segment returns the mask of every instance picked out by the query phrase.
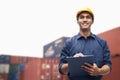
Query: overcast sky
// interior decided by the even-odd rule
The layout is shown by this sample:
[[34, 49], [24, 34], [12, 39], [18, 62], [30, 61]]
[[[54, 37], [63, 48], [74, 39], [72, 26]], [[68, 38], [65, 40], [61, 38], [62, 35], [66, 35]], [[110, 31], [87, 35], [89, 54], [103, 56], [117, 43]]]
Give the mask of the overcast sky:
[[120, 13], [119, 9], [120, 5], [119, 4], [119, 0], [0, 0], [0, 54], [5, 54], [16, 55], [27, 56], [42, 57], [43, 55], [43, 46], [59, 38], [64, 36], [66, 37], [70, 37], [78, 33], [79, 28], [76, 22], [76, 12], [83, 7], [87, 6], [91, 8], [95, 16], [95, 20], [93, 25], [92, 26], [92, 32], [96, 34], [98, 34], [114, 28], [120, 26]]

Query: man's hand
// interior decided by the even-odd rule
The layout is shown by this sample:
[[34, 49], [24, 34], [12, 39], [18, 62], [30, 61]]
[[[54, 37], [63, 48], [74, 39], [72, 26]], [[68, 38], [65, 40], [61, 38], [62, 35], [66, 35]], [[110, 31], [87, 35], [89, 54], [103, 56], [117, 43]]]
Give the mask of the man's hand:
[[77, 53], [72, 57], [79, 57], [84, 56], [83, 53]]
[[100, 68], [98, 68], [98, 67], [95, 63], [92, 65], [88, 63], [85, 63], [82, 67], [81, 65], [81, 69], [87, 72], [88, 72], [89, 75], [93, 76], [100, 75]]

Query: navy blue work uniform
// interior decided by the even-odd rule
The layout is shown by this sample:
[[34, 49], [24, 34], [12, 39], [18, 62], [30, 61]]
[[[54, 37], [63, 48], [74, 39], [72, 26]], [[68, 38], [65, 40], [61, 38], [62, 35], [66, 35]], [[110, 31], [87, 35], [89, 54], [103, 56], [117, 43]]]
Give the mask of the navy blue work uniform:
[[[103, 39], [99, 37], [94, 34], [90, 33], [92, 34], [86, 38], [85, 39], [82, 35], [81, 36], [79, 32], [78, 34], [67, 40], [66, 41], [64, 44], [63, 48], [61, 52], [59, 67], [59, 71], [62, 75], [63, 73], [61, 69], [61, 66], [65, 63], [67, 63], [66, 58], [67, 57], [71, 57], [75, 55], [75, 53], [79, 53], [80, 52], [84, 54], [85, 55], [94, 55], [95, 62], [100, 69], [103, 65], [107, 65], [111, 67], [112, 66], [110, 54], [110, 50], [108, 46], [106, 41]], [[85, 75], [87, 76], [71, 77], [69, 74], [68, 72], [68, 74], [69, 80], [101, 80], [102, 76], [100, 75], [95, 76]]]

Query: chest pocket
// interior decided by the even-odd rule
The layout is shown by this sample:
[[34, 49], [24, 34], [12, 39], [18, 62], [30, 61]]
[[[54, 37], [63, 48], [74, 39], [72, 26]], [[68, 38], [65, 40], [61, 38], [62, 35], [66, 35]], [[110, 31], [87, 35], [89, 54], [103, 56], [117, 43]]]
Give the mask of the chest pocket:
[[76, 40], [72, 41], [73, 44], [71, 46], [70, 51], [69, 49], [70, 56], [72, 56], [76, 53], [82, 52], [83, 46], [83, 44], [80, 44], [82, 43]]

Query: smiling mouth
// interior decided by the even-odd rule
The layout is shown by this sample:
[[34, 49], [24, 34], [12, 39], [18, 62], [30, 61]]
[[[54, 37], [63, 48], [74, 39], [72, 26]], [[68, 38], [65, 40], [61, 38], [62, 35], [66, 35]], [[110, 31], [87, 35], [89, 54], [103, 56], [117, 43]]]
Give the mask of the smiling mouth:
[[85, 26], [89, 24], [83, 24]]
[[89, 26], [88, 25], [87, 23], [85, 23], [81, 25], [85, 26]]

